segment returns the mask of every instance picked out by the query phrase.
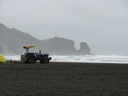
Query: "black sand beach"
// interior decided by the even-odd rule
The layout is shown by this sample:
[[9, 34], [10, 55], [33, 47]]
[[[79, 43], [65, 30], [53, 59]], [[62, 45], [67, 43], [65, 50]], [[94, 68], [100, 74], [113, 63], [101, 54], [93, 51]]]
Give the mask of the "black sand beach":
[[66, 63], [56, 62], [52, 62], [48, 64], [22, 64], [17, 63], [13, 64], [0, 64], [0, 95], [3, 96], [128, 96], [128, 65], [126, 64], [107, 64], [99, 63], [101, 64], [95, 63]]

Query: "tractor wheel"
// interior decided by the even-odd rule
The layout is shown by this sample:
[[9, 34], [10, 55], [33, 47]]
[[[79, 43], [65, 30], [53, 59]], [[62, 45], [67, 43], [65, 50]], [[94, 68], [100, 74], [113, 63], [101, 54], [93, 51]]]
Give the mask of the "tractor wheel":
[[46, 57], [45, 59], [41, 59], [40, 62], [42, 64], [48, 64], [49, 62], [49, 61]]
[[40, 63], [43, 64], [44, 63], [44, 59], [40, 59]]
[[49, 60], [48, 59], [44, 59], [44, 63], [47, 64], [49, 63]]
[[28, 60], [26, 61], [32, 64], [36, 63], [36, 57], [34, 56], [30, 56], [26, 59]]
[[29, 60], [25, 61], [25, 63], [31, 63], [27, 61]]

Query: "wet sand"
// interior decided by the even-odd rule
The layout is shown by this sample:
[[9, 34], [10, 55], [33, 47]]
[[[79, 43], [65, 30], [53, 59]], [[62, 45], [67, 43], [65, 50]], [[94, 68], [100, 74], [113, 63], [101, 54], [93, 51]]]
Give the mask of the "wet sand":
[[38, 64], [40, 63], [34, 64], [17, 63], [13, 64], [0, 64], [0, 92], [1, 96], [128, 96], [128, 65], [126, 64], [116, 64], [92, 63], [70, 63], [64, 62], [66, 63], [56, 62], [51, 62], [53, 63], [45, 64]]

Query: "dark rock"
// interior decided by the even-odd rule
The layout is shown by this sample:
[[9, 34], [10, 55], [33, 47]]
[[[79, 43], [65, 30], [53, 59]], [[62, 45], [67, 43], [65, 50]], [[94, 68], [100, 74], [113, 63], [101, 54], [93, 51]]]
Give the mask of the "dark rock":
[[90, 49], [86, 42], [81, 42], [80, 45], [79, 53], [84, 55], [85, 54], [91, 54], [90, 51]]
[[70, 54], [74, 54], [72, 53], [76, 51], [76, 49], [74, 47], [74, 42], [73, 41], [68, 39], [62, 38], [56, 36], [56, 37], [50, 39], [44, 40], [42, 41], [42, 45], [44, 45], [46, 46], [43, 46], [43, 50], [49, 51], [51, 54], [64, 54], [62, 55]]

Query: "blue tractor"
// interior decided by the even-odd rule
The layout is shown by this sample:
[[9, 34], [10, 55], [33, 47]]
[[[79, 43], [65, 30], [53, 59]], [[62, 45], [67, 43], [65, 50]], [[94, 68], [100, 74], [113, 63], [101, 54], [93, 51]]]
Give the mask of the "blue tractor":
[[22, 47], [26, 50], [25, 57], [25, 63], [32, 63], [30, 64], [36, 63], [37, 60], [39, 60], [41, 64], [48, 64], [49, 62], [52, 58], [48, 56], [50, 55], [47, 53], [41, 53], [41, 49], [37, 54], [37, 52], [33, 53], [34, 52], [29, 52], [29, 48], [32, 48], [36, 46], [32, 45], [30, 46], [24, 46]]

